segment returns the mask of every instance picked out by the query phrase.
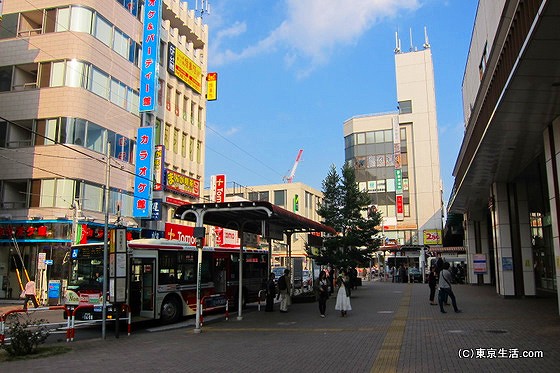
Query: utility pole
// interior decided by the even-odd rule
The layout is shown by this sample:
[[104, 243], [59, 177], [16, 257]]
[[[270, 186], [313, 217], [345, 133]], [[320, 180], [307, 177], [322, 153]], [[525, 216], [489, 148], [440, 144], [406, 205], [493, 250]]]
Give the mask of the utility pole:
[[106, 154], [105, 177], [105, 194], [104, 208], [105, 212], [104, 231], [104, 239], [103, 262], [103, 270], [102, 293], [102, 339], [106, 339], [107, 294], [108, 288], [108, 273], [107, 269], [108, 261], [108, 234], [109, 212], [109, 200], [110, 192], [109, 194], [110, 176], [110, 149], [111, 143], [107, 142]]

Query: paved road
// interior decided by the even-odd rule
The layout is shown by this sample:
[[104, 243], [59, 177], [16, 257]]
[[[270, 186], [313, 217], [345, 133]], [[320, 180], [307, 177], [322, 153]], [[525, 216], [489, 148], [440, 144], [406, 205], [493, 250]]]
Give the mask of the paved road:
[[[556, 297], [533, 299], [502, 299], [491, 286], [455, 285], [455, 291], [462, 313], [440, 313], [438, 307], [429, 305], [427, 284], [397, 284], [385, 282], [365, 283], [352, 294], [352, 311], [343, 319], [334, 310], [334, 298], [328, 301], [327, 318], [319, 318], [317, 303], [291, 305], [289, 313], [247, 312], [239, 322], [233, 313], [229, 321], [206, 323], [201, 334], [194, 334], [192, 326], [162, 331], [133, 333], [130, 337], [82, 340], [71, 343], [72, 352], [43, 359], [2, 363], [1, 372], [55, 371], [60, 372], [91, 372], [107, 369], [129, 372], [284, 372], [548, 372], [558, 371], [560, 364], [560, 321]], [[528, 353], [536, 357], [522, 357]]]

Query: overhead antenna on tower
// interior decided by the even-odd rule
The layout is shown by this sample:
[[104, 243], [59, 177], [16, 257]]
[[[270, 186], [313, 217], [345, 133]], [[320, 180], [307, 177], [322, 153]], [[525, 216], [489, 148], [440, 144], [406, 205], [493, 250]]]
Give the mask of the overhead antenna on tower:
[[200, 13], [200, 15], [201, 19], [204, 15], [205, 14], [210, 14], [210, 7], [209, 0], [200, 0], [200, 8], [199, 5], [199, 0], [196, 0], [195, 3], [195, 11]]
[[410, 27], [409, 31], [410, 39], [410, 51], [414, 51], [413, 41], [412, 34], [412, 30]]
[[395, 33], [395, 41], [396, 45], [394, 51], [395, 54], [401, 53], [401, 45], [400, 40], [398, 36], [398, 29]]
[[428, 39], [427, 28], [425, 25], [424, 29], [425, 39], [425, 43], [423, 45], [424, 49], [429, 49], [430, 47], [429, 41]]

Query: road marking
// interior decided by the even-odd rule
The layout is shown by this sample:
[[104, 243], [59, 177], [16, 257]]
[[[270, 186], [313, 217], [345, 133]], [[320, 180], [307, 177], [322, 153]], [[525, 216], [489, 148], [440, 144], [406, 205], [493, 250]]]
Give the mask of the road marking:
[[386, 331], [386, 327], [368, 328], [284, 328], [286, 327], [278, 328], [271, 327], [267, 328], [223, 328], [217, 327], [211, 326], [213, 327], [204, 327], [202, 332], [291, 332], [317, 332], [321, 333], [328, 332], [330, 333], [335, 332], [363, 332], [367, 333], [376, 332], [382, 332]]
[[392, 322], [388, 329], [378, 354], [371, 369], [371, 373], [388, 373], [397, 372], [397, 367], [407, 320], [407, 317], [411, 299], [412, 285], [409, 285], [404, 293], [400, 303], [396, 311]]

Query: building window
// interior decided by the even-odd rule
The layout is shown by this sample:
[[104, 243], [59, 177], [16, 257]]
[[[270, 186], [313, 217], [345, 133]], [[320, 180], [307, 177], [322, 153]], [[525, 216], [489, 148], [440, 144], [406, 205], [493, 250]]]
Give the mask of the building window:
[[192, 137], [190, 137], [189, 146], [189, 159], [190, 161], [194, 161], [195, 142], [195, 139]]
[[188, 137], [187, 133], [183, 132], [182, 134], [181, 151], [181, 156], [184, 158], [186, 158], [187, 154], [187, 145]]
[[274, 193], [274, 204], [280, 206], [284, 207], [286, 203], [286, 195], [287, 191], [285, 190], [275, 190]]
[[405, 101], [399, 101], [398, 104], [399, 110], [399, 114], [407, 114], [412, 113], [412, 102], [411, 100], [407, 100]]
[[172, 130], [171, 124], [167, 123], [165, 124], [164, 139], [164, 144], [165, 148], [170, 149], [170, 144], [171, 128]]
[[180, 130], [176, 128], [174, 129], [173, 148], [173, 152], [176, 154], [178, 154], [178, 148], [180, 140]]

